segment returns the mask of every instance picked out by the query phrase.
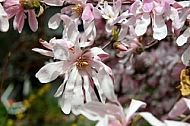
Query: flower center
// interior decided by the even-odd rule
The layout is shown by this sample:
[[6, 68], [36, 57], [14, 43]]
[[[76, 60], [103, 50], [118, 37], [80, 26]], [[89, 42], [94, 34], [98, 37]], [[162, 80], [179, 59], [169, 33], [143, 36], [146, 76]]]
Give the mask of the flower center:
[[81, 57], [78, 58], [77, 61], [76, 65], [78, 69], [82, 69], [87, 66], [88, 66], [88, 62], [86, 57], [81, 56]]
[[83, 7], [79, 4], [76, 5], [76, 6], [71, 9], [74, 10], [78, 15], [82, 15], [83, 9]]

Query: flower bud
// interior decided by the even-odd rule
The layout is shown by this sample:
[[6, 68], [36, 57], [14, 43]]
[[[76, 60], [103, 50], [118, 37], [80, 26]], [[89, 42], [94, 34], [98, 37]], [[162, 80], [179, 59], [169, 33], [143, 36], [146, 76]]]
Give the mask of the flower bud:
[[127, 51], [127, 47], [125, 46], [120, 42], [114, 42], [113, 46], [115, 49], [119, 49], [121, 51]]

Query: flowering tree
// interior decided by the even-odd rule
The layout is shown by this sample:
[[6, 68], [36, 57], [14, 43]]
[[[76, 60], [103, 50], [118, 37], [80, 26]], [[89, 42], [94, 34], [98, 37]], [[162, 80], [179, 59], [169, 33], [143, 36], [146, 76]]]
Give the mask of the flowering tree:
[[[60, 11], [52, 16], [49, 20], [47, 25], [51, 29], [56, 30], [60, 25], [63, 29], [61, 38], [54, 37], [47, 41], [39, 38], [40, 43], [45, 48], [33, 48], [32, 50], [46, 56], [50, 57], [53, 61], [47, 63], [36, 73], [35, 77], [42, 83], [48, 83], [62, 76], [62, 81], [54, 96], [61, 97], [59, 100], [60, 106], [64, 114], [72, 113], [76, 115], [82, 114], [89, 119], [94, 121], [98, 121], [97, 126], [124, 126], [140, 124], [141, 119], [137, 119], [137, 115], [145, 119], [149, 124], [157, 126], [188, 126], [189, 115], [185, 115], [182, 119], [180, 116], [189, 108], [190, 104], [188, 97], [190, 94], [190, 73], [189, 69], [190, 63], [190, 47], [187, 48], [188, 42], [190, 35], [190, 1], [160, 0], [114, 0], [112, 1], [96, 0], [6, 0], [1, 0], [0, 9], [0, 31], [5, 32], [9, 30], [9, 22], [13, 17], [13, 28], [21, 33], [24, 27], [24, 24], [27, 18], [30, 29], [35, 33], [38, 29], [38, 18], [50, 7], [55, 7], [60, 8]], [[180, 92], [179, 98], [175, 101], [174, 97], [165, 96], [177, 88]], [[156, 110], [152, 108], [146, 109], [150, 104], [162, 104], [164, 105]], [[153, 88], [161, 88], [160, 92], [153, 93], [151, 98], [146, 93], [150, 93]], [[125, 103], [131, 98], [131, 102], [129, 107], [125, 107]], [[154, 102], [154, 98], [160, 98], [158, 102]], [[179, 85], [170, 85], [179, 81]], [[129, 95], [133, 92], [135, 98]], [[141, 108], [141, 112], [136, 111]], [[173, 86], [173, 90], [169, 88]], [[158, 115], [157, 119], [154, 115]], [[143, 72], [147, 74], [140, 74]]]

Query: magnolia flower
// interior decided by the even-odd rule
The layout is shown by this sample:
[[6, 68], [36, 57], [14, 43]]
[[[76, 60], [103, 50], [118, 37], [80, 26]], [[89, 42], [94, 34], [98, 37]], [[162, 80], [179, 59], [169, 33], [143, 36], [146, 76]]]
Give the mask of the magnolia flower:
[[[170, 16], [166, 14], [172, 14], [168, 12], [175, 11], [176, 13], [175, 9], [170, 6], [171, 5], [175, 3], [175, 1], [173, 0], [144, 0], [141, 2], [140, 0], [136, 0], [131, 6], [130, 8], [130, 12], [136, 17], [132, 17], [132, 18], [136, 18], [136, 22], [135, 31], [138, 36], [144, 35], [146, 31], [148, 26], [150, 25], [152, 19], [152, 23], [153, 37], [155, 39], [160, 40], [166, 37], [167, 35], [167, 27], [165, 23], [166, 18], [165, 16], [169, 17]], [[178, 18], [174, 17], [172, 18], [176, 19]], [[177, 14], [174, 16], [178, 16]]]
[[74, 42], [69, 41], [66, 39], [60, 39], [58, 40], [52, 39], [49, 44], [45, 43], [46, 44], [42, 44], [50, 50], [44, 50], [35, 48], [33, 50], [40, 53], [44, 55], [48, 55], [52, 57], [58, 61], [56, 62], [49, 63], [44, 66], [36, 73], [36, 77], [38, 78], [41, 83], [47, 83], [56, 79], [59, 75], [64, 75], [64, 81], [60, 86], [55, 94], [55, 98], [56, 97], [62, 96], [60, 103], [63, 113], [69, 114], [72, 108], [73, 110], [83, 104], [94, 100], [97, 101], [105, 102], [106, 98], [116, 103], [116, 97], [114, 93], [113, 81], [112, 76], [111, 69], [101, 61], [109, 56], [109, 55], [100, 48], [96, 47], [90, 49], [86, 49], [82, 50], [79, 44], [79, 41]]
[[129, 15], [128, 11], [122, 12], [121, 14], [120, 10], [121, 12], [122, 1], [120, 0], [116, 0], [118, 1], [113, 0], [113, 6], [107, 4], [109, 3], [106, 1], [104, 1], [104, 5], [103, 6], [99, 4], [98, 6], [100, 9], [99, 8], [99, 13], [101, 14], [103, 18], [107, 20], [106, 24], [105, 28], [106, 26], [106, 30], [109, 34], [110, 33], [112, 29], [114, 24], [119, 23], [117, 22], [121, 23], [124, 19], [125, 18], [129, 17]]
[[38, 22], [36, 18], [36, 15], [34, 9], [32, 9], [29, 7], [34, 5], [27, 5], [27, 7], [24, 6], [26, 6], [24, 2], [24, 0], [5, 0], [4, 4], [3, 5], [7, 14], [7, 15], [9, 19], [13, 17], [14, 15], [15, 17], [13, 22], [13, 26], [15, 30], [17, 29], [20, 34], [24, 26], [24, 20], [27, 18], [25, 13], [28, 13], [28, 19], [29, 25], [32, 31], [35, 32], [38, 28]]
[[99, 102], [90, 102], [86, 104], [81, 107], [80, 107], [78, 112], [83, 115], [89, 119], [93, 121], [97, 121], [99, 122], [95, 125], [98, 126], [126, 126], [130, 125], [134, 116], [136, 112], [139, 108], [143, 108], [146, 107], [146, 103], [136, 100], [132, 99], [131, 103], [128, 109], [127, 109], [125, 113], [122, 107], [123, 106], [108, 103], [104, 104], [103, 104]]
[[[8, 31], [9, 27], [9, 23], [8, 19], [7, 14], [4, 9], [2, 5], [0, 3], [0, 31], [4, 32]], [[4, 2], [2, 0], [0, 2]]]

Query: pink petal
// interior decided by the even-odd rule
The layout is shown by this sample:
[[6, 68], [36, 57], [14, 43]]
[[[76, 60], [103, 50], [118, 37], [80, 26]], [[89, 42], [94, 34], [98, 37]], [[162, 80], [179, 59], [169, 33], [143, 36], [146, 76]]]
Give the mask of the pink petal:
[[35, 14], [34, 10], [28, 10], [28, 19], [29, 25], [31, 29], [33, 32], [37, 31], [38, 27], [38, 22], [36, 18], [36, 14]]
[[[109, 54], [102, 50], [102, 49], [98, 47], [94, 47], [92, 48], [91, 48], [89, 52], [91, 55], [91, 57], [96, 56], [98, 56], [103, 60], [109, 57]], [[88, 55], [88, 52], [87, 53]]]
[[92, 21], [94, 18], [92, 10], [92, 5], [91, 4], [87, 4], [84, 9], [82, 15], [82, 19], [88, 21]]
[[70, 22], [71, 24], [73, 20], [72, 19], [72, 18], [67, 15], [60, 15], [60, 17], [63, 21], [65, 26], [67, 26], [67, 28], [70, 24]]
[[24, 12], [20, 11], [15, 17], [15, 18], [13, 22], [14, 29], [18, 29], [18, 31], [20, 34], [24, 26], [24, 22], [26, 18], [26, 14], [25, 16]]
[[63, 67], [64, 66], [64, 62], [62, 61], [58, 62], [49, 63], [42, 67], [36, 74], [36, 78], [38, 78], [41, 83], [47, 83], [54, 80], [59, 76], [61, 72], [65, 70]]
[[107, 72], [103, 69], [102, 69], [98, 72], [97, 77], [100, 84], [101, 89], [102, 89], [105, 96], [110, 100], [114, 102], [117, 102], [117, 98], [114, 92], [114, 87], [112, 78], [111, 78]]
[[41, 54], [47, 56], [53, 57], [53, 52], [51, 51], [46, 50], [37, 48], [33, 48], [32, 50]]
[[190, 109], [190, 99], [185, 98], [181, 98], [174, 106], [170, 112], [169, 112], [168, 116], [172, 118], [176, 117], [183, 113], [184, 112], [188, 109]]
[[52, 29], [57, 29], [59, 27], [61, 19], [60, 18], [60, 13], [58, 13], [54, 15], [49, 19], [48, 23], [48, 27]]
[[154, 6], [153, 5], [153, 0], [143, 0], [143, 11], [146, 12], [151, 12]]

